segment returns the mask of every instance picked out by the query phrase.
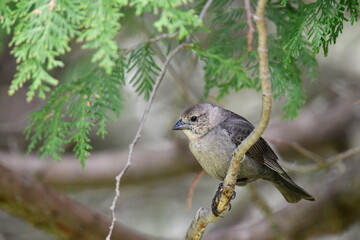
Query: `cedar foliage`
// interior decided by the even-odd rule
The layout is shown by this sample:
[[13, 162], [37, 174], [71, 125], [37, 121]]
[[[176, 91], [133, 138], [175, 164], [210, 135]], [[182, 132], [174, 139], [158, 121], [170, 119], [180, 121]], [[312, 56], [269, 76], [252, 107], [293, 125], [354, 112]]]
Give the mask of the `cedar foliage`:
[[[246, 34], [248, 30], [244, 8], [239, 2], [231, 0], [213, 1], [205, 17], [207, 25], [199, 19], [199, 14], [207, 1], [173, 0], [95, 0], [91, 1], [71, 0], [1, 0], [0, 5], [0, 22], [2, 31], [12, 37], [10, 45], [17, 62], [17, 71], [8, 92], [13, 94], [26, 83], [28, 84], [27, 100], [31, 101], [34, 97], [47, 98], [47, 102], [44, 107], [30, 116], [30, 123], [26, 131], [26, 137], [30, 140], [29, 151], [36, 150], [43, 156], [50, 156], [58, 161], [66, 144], [73, 144], [74, 152], [84, 167], [91, 148], [89, 132], [97, 128], [97, 134], [103, 138], [106, 134], [106, 124], [114, 118], [120, 116], [123, 99], [120, 89], [126, 84], [132, 85], [138, 94], [148, 99], [160, 68], [155, 60], [156, 56], [150, 43], [145, 42], [132, 50], [120, 49], [115, 39], [124, 24], [131, 24], [126, 18], [126, 13], [133, 10], [138, 17], [155, 16], [151, 30], [154, 36], [160, 33], [166, 33], [177, 36], [176, 43], [189, 39], [195, 43], [191, 49], [204, 63], [205, 80], [204, 99], [215, 91], [219, 100], [233, 90], [237, 91], [246, 88], [258, 91], [260, 87], [257, 69], [258, 61], [256, 51], [256, 32], [252, 45], [254, 50], [248, 52]], [[327, 56], [330, 44], [335, 44], [343, 29], [344, 22], [354, 23], [358, 20], [359, 8], [359, 0], [318, 0], [309, 2], [298, 0], [277, 0], [268, 2], [267, 11], [267, 20], [275, 25], [275, 31], [269, 33], [269, 64], [274, 95], [275, 98], [288, 98], [284, 108], [284, 118], [294, 118], [305, 101], [305, 93], [301, 83], [305, 79], [317, 80], [317, 65], [315, 57], [321, 50]], [[59, 86], [59, 81], [51, 74], [55, 68], [66, 67], [62, 57], [71, 51], [70, 41], [78, 41], [83, 48], [93, 50], [92, 60], [94, 69], [77, 79], [64, 81]], [[199, 31], [208, 35], [206, 42], [197, 42], [196, 35]], [[125, 73], [135, 72], [128, 84], [125, 80]], [[252, 1], [252, 13], [257, 1]], [[164, 39], [158, 41], [170, 41]]]

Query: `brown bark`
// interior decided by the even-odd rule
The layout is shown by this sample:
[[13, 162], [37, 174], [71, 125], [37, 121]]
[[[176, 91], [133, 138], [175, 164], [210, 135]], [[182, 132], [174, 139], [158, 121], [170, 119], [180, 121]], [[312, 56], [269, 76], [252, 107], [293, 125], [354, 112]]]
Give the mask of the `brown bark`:
[[[360, 170], [360, 162], [355, 159], [346, 167], [347, 172], [334, 174], [332, 170], [321, 179], [316, 188], [311, 191], [315, 194], [316, 202], [310, 202], [303, 201], [297, 204], [288, 204], [273, 215], [276, 220], [281, 232], [287, 239], [298, 240], [306, 239], [317, 236], [342, 232], [351, 225], [359, 221], [360, 217]], [[250, 224], [246, 222], [242, 222], [234, 226], [219, 230], [205, 237], [206, 240], [224, 239], [231, 240], [252, 240], [259, 239], [266, 240], [275, 239], [268, 221], [263, 220]]]
[[[55, 235], [61, 239], [94, 240], [105, 239], [111, 222], [103, 216], [72, 200], [41, 183], [18, 174], [0, 164], [0, 207], [12, 214], [25, 220], [34, 226]], [[120, 225], [116, 223], [114, 230], [112, 239], [140, 240], [146, 238], [136, 233], [132, 232]]]
[[[58, 185], [59, 184], [95, 184], [114, 183], [115, 177], [124, 166], [127, 158], [128, 150], [124, 151], [112, 151], [94, 152], [89, 158], [86, 164], [86, 170], [82, 169], [80, 164], [73, 155], [68, 154], [62, 155], [62, 162], [57, 162], [51, 159], [43, 159], [39, 160], [37, 155], [33, 154], [27, 155], [15, 153], [10, 153], [6, 151], [0, 151], [0, 163], [18, 172], [35, 177], [45, 183]], [[134, 152], [134, 165], [125, 176], [124, 182], [134, 182], [157, 177], [162, 177], [173, 176], [180, 173], [189, 171], [189, 169], [196, 169], [197, 163], [185, 144], [181, 146], [173, 142], [168, 142], [164, 143], [159, 143], [146, 148], [140, 149]]]

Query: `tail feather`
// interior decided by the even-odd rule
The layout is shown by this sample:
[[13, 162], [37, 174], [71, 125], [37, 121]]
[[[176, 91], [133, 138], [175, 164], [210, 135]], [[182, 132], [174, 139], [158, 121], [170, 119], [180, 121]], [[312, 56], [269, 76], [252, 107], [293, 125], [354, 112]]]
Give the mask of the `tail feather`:
[[284, 176], [279, 175], [281, 176], [281, 178], [277, 178], [275, 181], [271, 181], [271, 182], [275, 188], [276, 187], [284, 197], [288, 203], [295, 203], [303, 199], [311, 201], [314, 201], [315, 199], [312, 195], [308, 193], [303, 189], [292, 181], [288, 175]]

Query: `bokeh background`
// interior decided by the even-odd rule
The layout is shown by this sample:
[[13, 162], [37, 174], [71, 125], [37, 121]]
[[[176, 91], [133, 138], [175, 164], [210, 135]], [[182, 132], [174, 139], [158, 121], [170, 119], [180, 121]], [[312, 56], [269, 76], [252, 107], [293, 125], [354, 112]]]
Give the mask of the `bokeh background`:
[[[360, 146], [360, 27], [347, 25], [335, 46], [331, 46], [327, 57], [319, 55], [319, 80], [315, 83], [304, 81], [308, 99], [296, 120], [283, 120], [282, 106], [285, 100], [275, 101], [271, 122], [264, 136], [277, 150], [281, 157], [281, 163], [298, 184], [314, 195], [318, 202], [302, 202], [292, 205], [288, 204], [268, 182], [258, 181], [249, 187], [237, 188], [237, 196], [232, 204], [233, 208], [224, 218], [208, 228], [204, 239], [241, 239], [250, 239], [253, 232], [271, 238], [274, 234], [281, 237], [281, 231], [291, 231], [302, 239], [359, 239], [360, 233], [359, 217], [360, 175], [359, 153], [344, 159], [337, 159], [335, 164], [320, 166], [314, 159], [328, 160], [340, 153]], [[171, 128], [184, 109], [199, 101], [203, 93], [203, 64], [189, 51], [184, 51], [175, 58], [160, 88], [145, 125], [143, 133], [134, 153], [133, 164], [122, 181], [120, 198], [117, 207], [117, 219], [122, 224], [153, 239], [182, 239], [197, 209], [202, 206], [209, 207], [219, 182], [204, 174], [197, 185], [190, 210], [186, 210], [187, 193], [194, 178], [201, 169], [189, 151], [185, 137], [181, 132], [172, 132]], [[94, 148], [84, 171], [72, 155], [70, 145], [60, 164], [51, 159], [39, 159], [35, 153], [25, 154], [27, 145], [23, 134], [29, 113], [40, 108], [45, 102], [35, 99], [29, 103], [25, 100], [26, 86], [10, 98], [7, 93], [16, 65], [8, 46], [10, 37], [2, 33], [0, 37], [0, 163], [16, 171], [46, 184], [95, 211], [110, 217], [110, 207], [114, 194], [115, 183], [114, 176], [120, 172], [125, 163], [128, 152], [128, 146], [135, 134], [146, 103], [131, 87], [124, 87], [123, 92], [125, 101], [121, 118], [109, 124], [107, 137], [103, 140], [93, 135], [92, 142]], [[55, 238], [0, 209], [0, 240], [50, 240]], [[218, 103], [212, 97], [208, 100], [242, 115], [255, 124], [260, 120], [261, 94], [245, 90], [240, 92], [234, 92]], [[54, 75], [62, 81], [70, 81], [90, 70], [89, 54], [73, 42], [73, 51], [64, 57], [66, 67], [55, 71]], [[132, 28], [125, 26], [118, 38], [119, 45], [124, 48], [132, 46], [151, 37], [148, 30], [146, 21], [134, 19]], [[166, 46], [159, 43], [154, 45], [155, 51], [161, 56]], [[273, 214], [264, 214], [260, 206], [265, 202]], [[161, 64], [164, 58], [160, 57], [156, 60]]]

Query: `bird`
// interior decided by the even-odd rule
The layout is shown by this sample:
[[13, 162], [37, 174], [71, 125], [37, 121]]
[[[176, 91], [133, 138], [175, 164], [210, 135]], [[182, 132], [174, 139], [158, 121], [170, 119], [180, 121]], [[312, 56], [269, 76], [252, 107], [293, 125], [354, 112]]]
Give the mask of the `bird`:
[[[249, 134], [254, 130], [254, 126], [245, 118], [233, 112], [209, 103], [200, 103], [189, 108], [182, 113], [180, 118], [171, 129], [174, 130], [182, 130], [188, 138], [190, 150], [207, 174], [221, 181], [225, 179], [234, 151]], [[283, 196], [288, 203], [295, 203], [303, 199], [311, 201], [316, 200], [313, 196], [297, 185], [283, 169], [278, 162], [277, 156], [265, 139], [260, 137], [257, 141], [246, 153], [237, 176], [236, 185], [243, 186], [251, 182], [261, 179], [269, 181]]]

